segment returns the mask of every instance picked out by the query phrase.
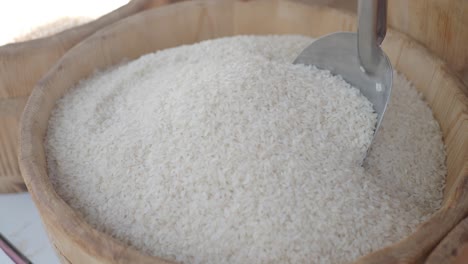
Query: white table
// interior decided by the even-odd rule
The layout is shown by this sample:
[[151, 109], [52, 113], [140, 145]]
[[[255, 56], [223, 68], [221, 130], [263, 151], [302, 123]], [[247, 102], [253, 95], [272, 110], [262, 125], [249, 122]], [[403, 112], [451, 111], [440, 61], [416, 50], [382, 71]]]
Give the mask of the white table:
[[[0, 233], [5, 237], [20, 251], [31, 261], [35, 264], [58, 264], [59, 261], [49, 241], [44, 229], [37, 210], [33, 203], [29, 194], [0, 194]], [[0, 264], [14, 264], [4, 252], [0, 249]]]

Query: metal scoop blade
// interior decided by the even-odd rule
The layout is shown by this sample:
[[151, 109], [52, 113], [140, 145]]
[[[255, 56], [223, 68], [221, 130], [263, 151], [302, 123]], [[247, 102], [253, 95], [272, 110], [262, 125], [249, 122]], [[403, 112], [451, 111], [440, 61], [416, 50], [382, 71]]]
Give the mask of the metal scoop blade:
[[344, 80], [359, 90], [373, 105], [374, 110], [377, 114], [377, 121], [374, 133], [374, 140], [381, 123], [391, 95], [393, 72], [392, 66], [388, 58], [380, 47], [386, 33], [386, 9], [387, 5], [386, 0], [359, 0], [359, 12], [358, 33], [348, 32], [340, 32], [327, 35], [316, 40], [299, 55], [294, 62], [294, 64], [314, 65], [316, 68], [328, 70], [333, 74], [342, 76]]

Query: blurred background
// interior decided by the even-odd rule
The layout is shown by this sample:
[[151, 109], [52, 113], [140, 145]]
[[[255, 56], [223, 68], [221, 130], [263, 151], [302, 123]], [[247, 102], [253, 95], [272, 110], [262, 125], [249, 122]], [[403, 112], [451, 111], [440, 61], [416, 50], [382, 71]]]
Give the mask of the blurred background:
[[83, 23], [107, 13], [127, 3], [129, 0], [103, 0], [99, 1], [93, 0], [68, 1], [58, 0], [46, 0], [36, 1], [32, 0], [12, 1], [2, 0], [0, 4], [0, 46], [10, 42], [24, 40], [28, 38], [39, 37], [60, 31], [71, 26]]

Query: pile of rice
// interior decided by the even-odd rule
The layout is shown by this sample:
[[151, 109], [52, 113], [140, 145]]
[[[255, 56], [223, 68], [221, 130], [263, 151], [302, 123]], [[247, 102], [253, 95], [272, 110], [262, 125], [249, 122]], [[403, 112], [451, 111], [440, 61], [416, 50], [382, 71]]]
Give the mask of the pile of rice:
[[369, 101], [339, 77], [312, 67], [292, 64], [293, 60], [313, 39], [301, 36], [240, 36], [201, 42], [195, 45], [178, 47], [147, 55], [83, 81], [58, 102], [50, 120], [46, 143], [49, 174], [59, 194], [95, 227], [147, 253], [186, 263], [345, 263], [404, 238], [440, 207], [446, 170], [444, 149], [440, 129], [429, 108], [412, 85], [401, 75], [395, 74], [393, 95], [383, 123], [364, 168], [360, 163], [372, 139], [376, 116]]

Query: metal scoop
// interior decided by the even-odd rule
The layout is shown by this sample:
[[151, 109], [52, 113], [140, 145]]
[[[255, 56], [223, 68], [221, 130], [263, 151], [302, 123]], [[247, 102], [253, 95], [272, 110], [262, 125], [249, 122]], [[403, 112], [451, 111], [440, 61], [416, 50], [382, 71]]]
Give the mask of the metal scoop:
[[332, 74], [341, 75], [343, 79], [359, 90], [373, 105], [374, 110], [377, 114], [377, 122], [374, 133], [374, 138], [379, 128], [391, 94], [393, 70], [390, 62], [388, 58], [380, 47], [386, 33], [387, 0], [359, 0], [358, 5], [358, 30], [357, 34], [352, 32], [342, 32], [329, 34], [316, 40], [299, 55], [293, 63], [298, 64], [313, 65], [320, 69], [329, 70]]

